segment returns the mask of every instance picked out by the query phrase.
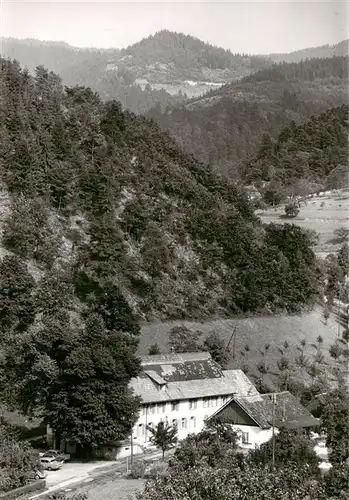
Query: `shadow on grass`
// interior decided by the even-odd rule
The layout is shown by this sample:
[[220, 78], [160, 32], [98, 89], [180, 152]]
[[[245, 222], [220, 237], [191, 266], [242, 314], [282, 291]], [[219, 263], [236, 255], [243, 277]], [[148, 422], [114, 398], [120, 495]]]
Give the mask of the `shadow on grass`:
[[345, 243], [348, 243], [348, 241], [341, 238], [331, 238], [324, 243], [326, 244], [337, 245], [341, 245]]
[[[292, 216], [286, 215], [287, 214], [282, 214], [277, 218], [281, 219], [285, 219], [290, 220], [296, 219], [297, 217], [296, 215]], [[298, 218], [297, 220], [299, 220]]]

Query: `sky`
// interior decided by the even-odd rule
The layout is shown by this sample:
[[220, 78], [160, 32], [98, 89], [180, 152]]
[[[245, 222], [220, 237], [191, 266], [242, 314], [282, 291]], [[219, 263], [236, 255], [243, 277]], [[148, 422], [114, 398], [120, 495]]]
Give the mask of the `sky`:
[[220, 1], [214, 0], [206, 1], [198, 0], [182, 2], [177, 0], [137, 1], [93, 1], [71, 0], [62, 1], [46, 0], [39, 1], [23, 0], [0, 0], [1, 11], [0, 34], [5, 37], [28, 38], [36, 38], [42, 40], [64, 41], [77, 47], [123, 48], [147, 36], [163, 29], [185, 33], [197, 37], [206, 42], [237, 52], [266, 54], [273, 52], [289, 52], [303, 48], [327, 44], [334, 44], [348, 37], [348, 1], [289, 1], [283, 0], [273, 1]]

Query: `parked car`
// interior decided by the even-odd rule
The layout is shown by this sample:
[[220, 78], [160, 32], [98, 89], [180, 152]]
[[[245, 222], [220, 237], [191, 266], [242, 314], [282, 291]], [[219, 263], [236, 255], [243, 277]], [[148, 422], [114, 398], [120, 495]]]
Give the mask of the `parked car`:
[[70, 459], [70, 455], [68, 454], [66, 454], [59, 450], [49, 450], [39, 455], [42, 457], [49, 458], [54, 458], [58, 461], [62, 461], [62, 462], [66, 461]]
[[38, 470], [34, 470], [28, 473], [28, 478], [34, 480], [44, 479], [47, 477], [47, 473], [46, 473], [43, 471]]
[[41, 456], [40, 461], [43, 467], [43, 469], [51, 471], [52, 470], [57, 470], [61, 468], [63, 464], [63, 461], [59, 461], [54, 457], [42, 457]]

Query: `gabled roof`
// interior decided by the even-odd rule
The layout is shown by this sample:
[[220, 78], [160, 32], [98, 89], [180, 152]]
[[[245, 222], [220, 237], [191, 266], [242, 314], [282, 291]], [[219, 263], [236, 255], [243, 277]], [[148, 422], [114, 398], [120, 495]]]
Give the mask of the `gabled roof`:
[[209, 353], [205, 352], [195, 352], [193, 353], [169, 354], [151, 355], [141, 357], [141, 363], [144, 371], [139, 375], [144, 378], [147, 376], [145, 372], [156, 374], [167, 382], [182, 381], [210, 379], [222, 377], [222, 369], [211, 357]]
[[[185, 353], [180, 355], [176, 354], [148, 356], [142, 358], [142, 364], [145, 369], [139, 376], [130, 380], [130, 386], [136, 394], [142, 398], [143, 403], [151, 403], [190, 399], [219, 396], [230, 396], [234, 394], [245, 395], [258, 393], [246, 375], [240, 370], [223, 370], [213, 361], [208, 353]], [[160, 383], [163, 379], [166, 385]], [[153, 369], [159, 367], [157, 371]]]
[[[319, 425], [319, 420], [314, 417], [289, 391], [275, 393], [275, 412], [274, 419], [275, 427], [280, 428], [297, 428], [310, 427]], [[236, 404], [260, 427], [265, 429], [271, 427], [273, 419], [273, 409], [272, 394], [256, 394], [251, 396], [235, 396], [214, 414], [209, 419], [218, 418], [224, 419], [224, 409], [231, 404]]]

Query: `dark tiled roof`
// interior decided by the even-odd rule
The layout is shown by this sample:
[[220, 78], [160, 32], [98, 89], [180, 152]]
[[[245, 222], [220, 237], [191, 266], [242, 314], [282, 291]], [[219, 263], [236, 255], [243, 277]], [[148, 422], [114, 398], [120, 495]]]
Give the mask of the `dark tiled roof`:
[[151, 377], [146, 374], [144, 379], [141, 376], [131, 379], [130, 386], [136, 394], [142, 398], [142, 402], [145, 404], [178, 400], [185, 400], [199, 398], [219, 396], [223, 395], [229, 397], [234, 394], [247, 395], [257, 393], [256, 389], [246, 375], [240, 370], [223, 370], [223, 377], [216, 377], [205, 379], [188, 380], [169, 382], [162, 390], [159, 386]]
[[154, 376], [156, 374], [167, 382], [173, 382], [208, 379], [219, 378], [223, 376], [221, 368], [217, 363], [213, 361], [209, 353], [200, 353], [167, 354], [163, 355], [142, 356], [141, 359], [143, 370], [140, 375], [141, 378], [148, 378], [147, 372], [152, 372]]
[[[319, 425], [319, 421], [314, 417], [311, 414], [289, 391], [276, 393], [275, 400], [275, 426], [279, 428], [283, 427], [288, 428], [295, 428], [310, 427]], [[224, 406], [227, 406], [235, 401], [261, 428], [268, 428], [272, 425], [273, 415], [273, 411], [272, 394], [260, 394], [256, 395], [243, 397], [233, 397], [231, 401]], [[214, 415], [217, 416], [224, 407]]]

